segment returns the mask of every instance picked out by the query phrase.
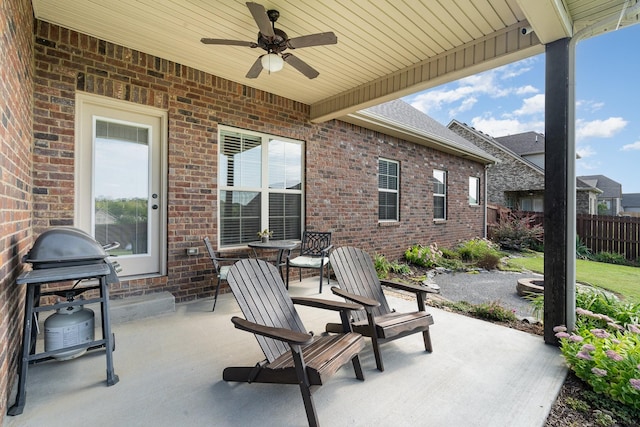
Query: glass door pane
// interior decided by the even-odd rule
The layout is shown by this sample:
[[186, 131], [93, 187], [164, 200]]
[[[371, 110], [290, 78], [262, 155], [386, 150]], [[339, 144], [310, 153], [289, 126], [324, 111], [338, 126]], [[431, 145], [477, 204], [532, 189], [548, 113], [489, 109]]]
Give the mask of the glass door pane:
[[118, 241], [121, 247], [110, 253], [122, 256], [148, 254], [150, 249], [149, 236], [149, 200], [153, 200], [150, 193], [150, 171], [149, 128], [97, 120], [96, 125], [96, 136], [94, 144], [94, 237], [102, 244]]

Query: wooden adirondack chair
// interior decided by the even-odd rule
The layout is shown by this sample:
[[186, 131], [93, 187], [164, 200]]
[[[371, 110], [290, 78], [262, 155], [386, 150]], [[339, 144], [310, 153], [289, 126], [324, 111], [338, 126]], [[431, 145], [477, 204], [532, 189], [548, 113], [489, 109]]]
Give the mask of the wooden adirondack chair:
[[[330, 256], [330, 261], [340, 287], [332, 287], [333, 293], [365, 307], [365, 311], [353, 311], [352, 330], [371, 338], [377, 369], [383, 371], [384, 367], [379, 347], [380, 341], [389, 341], [422, 331], [425, 348], [426, 352], [432, 352], [432, 345], [428, 327], [434, 323], [431, 315], [425, 311], [424, 299], [429, 292], [433, 293], [439, 290], [416, 285], [398, 283], [386, 281], [381, 282], [376, 273], [375, 267], [370, 256], [363, 250], [351, 247], [341, 247], [333, 251]], [[418, 311], [407, 313], [399, 313], [390, 309], [382, 289], [381, 284], [397, 289], [414, 293], [417, 299]], [[338, 331], [341, 325], [329, 323], [326, 327], [327, 332]]]
[[[309, 425], [318, 426], [318, 420], [312, 397], [312, 390], [321, 385], [342, 366], [351, 361], [357, 378], [365, 380], [358, 355], [364, 347], [364, 341], [361, 335], [350, 331], [349, 317], [352, 310], [361, 310], [361, 306], [355, 304], [311, 298], [291, 298], [276, 267], [264, 261], [256, 259], [240, 260], [228, 271], [227, 280], [246, 319], [233, 316], [232, 321], [236, 328], [254, 333], [266, 359], [251, 367], [228, 367], [223, 370], [223, 380], [228, 381], [271, 383], [299, 384]], [[342, 323], [337, 335], [313, 336], [306, 331], [293, 303], [339, 311]]]

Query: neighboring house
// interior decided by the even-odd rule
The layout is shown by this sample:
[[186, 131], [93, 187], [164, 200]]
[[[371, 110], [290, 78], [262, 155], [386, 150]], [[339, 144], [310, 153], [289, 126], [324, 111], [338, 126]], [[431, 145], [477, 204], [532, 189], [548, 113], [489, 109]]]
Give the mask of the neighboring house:
[[[527, 132], [520, 134], [496, 138], [484, 133], [456, 120], [452, 120], [447, 127], [498, 159], [498, 162], [490, 167], [487, 172], [487, 195], [489, 203], [496, 204], [526, 211], [542, 212], [544, 207], [544, 189], [545, 185], [544, 168], [544, 152], [545, 140], [544, 135], [534, 132]], [[601, 191], [580, 179], [576, 179], [576, 213], [597, 214], [597, 196]]]
[[598, 196], [598, 214], [605, 215], [618, 215], [623, 211], [622, 196], [622, 185], [619, 183], [603, 175], [590, 175], [577, 177], [589, 185], [597, 188], [602, 191]]
[[626, 215], [630, 214], [632, 216], [640, 216], [640, 193], [622, 193], [622, 200], [623, 214]]

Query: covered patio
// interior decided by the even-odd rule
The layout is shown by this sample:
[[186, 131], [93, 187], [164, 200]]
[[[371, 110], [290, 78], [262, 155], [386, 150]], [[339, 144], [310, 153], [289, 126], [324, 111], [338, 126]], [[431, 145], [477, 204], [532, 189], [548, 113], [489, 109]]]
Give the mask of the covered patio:
[[[174, 426], [180, 425], [251, 426], [304, 426], [306, 420], [299, 387], [286, 385], [227, 383], [222, 380], [222, 370], [228, 366], [251, 366], [263, 358], [253, 335], [233, 328], [230, 317], [240, 313], [232, 294], [223, 294], [213, 314], [210, 299], [177, 304], [175, 312], [113, 325], [116, 341], [114, 368], [121, 381], [112, 387], [105, 386], [104, 351], [95, 351], [71, 361], [42, 363], [29, 368], [27, 388], [27, 401], [23, 415], [5, 418], [3, 426], [134, 425]], [[369, 340], [361, 356], [366, 381], [358, 382], [348, 364], [314, 393], [320, 424], [327, 426], [362, 426], [383, 425], [406, 426], [542, 426], [568, 371], [557, 348], [546, 345], [540, 337], [487, 322], [431, 308], [435, 322], [431, 329], [434, 353], [425, 353], [420, 333], [383, 345], [386, 371], [377, 372]], [[327, 321], [335, 321], [335, 313], [299, 306], [302, 319], [308, 329], [321, 334]], [[316, 297], [317, 281], [316, 277], [293, 283], [290, 289], [291, 295]], [[414, 309], [415, 302], [390, 294], [389, 303], [398, 310]], [[334, 299], [327, 286], [322, 296]]]

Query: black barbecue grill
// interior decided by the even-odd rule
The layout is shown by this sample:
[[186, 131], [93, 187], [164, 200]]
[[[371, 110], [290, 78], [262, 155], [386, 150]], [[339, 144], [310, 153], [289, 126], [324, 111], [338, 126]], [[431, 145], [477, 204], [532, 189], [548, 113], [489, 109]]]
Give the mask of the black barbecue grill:
[[[33, 269], [25, 272], [18, 277], [17, 284], [27, 286], [25, 301], [25, 313], [23, 335], [22, 356], [19, 362], [19, 376], [18, 391], [15, 404], [7, 411], [9, 415], [22, 414], [26, 400], [26, 384], [27, 368], [29, 364], [52, 359], [61, 354], [76, 350], [105, 348], [106, 352], [107, 366], [107, 386], [115, 385], [119, 380], [113, 369], [112, 352], [115, 346], [115, 338], [111, 331], [109, 313], [109, 300], [108, 289], [110, 284], [119, 282], [117, 274], [120, 265], [109, 260], [107, 251], [120, 245], [114, 243], [104, 247], [88, 234], [76, 228], [68, 227], [57, 227], [46, 230], [38, 237], [27, 255], [23, 258], [23, 262], [31, 264]], [[100, 302], [101, 308], [102, 339], [53, 350], [36, 353], [37, 328], [33, 327], [33, 322], [37, 323], [39, 312], [71, 307]], [[56, 286], [56, 290], [41, 292], [41, 285], [55, 282], [74, 283], [71, 287], [62, 289]], [[58, 302], [52, 305], [40, 306], [40, 298], [45, 296], [57, 296], [66, 298], [66, 302]], [[99, 297], [75, 300], [77, 296], [91, 289], [99, 290]]]

